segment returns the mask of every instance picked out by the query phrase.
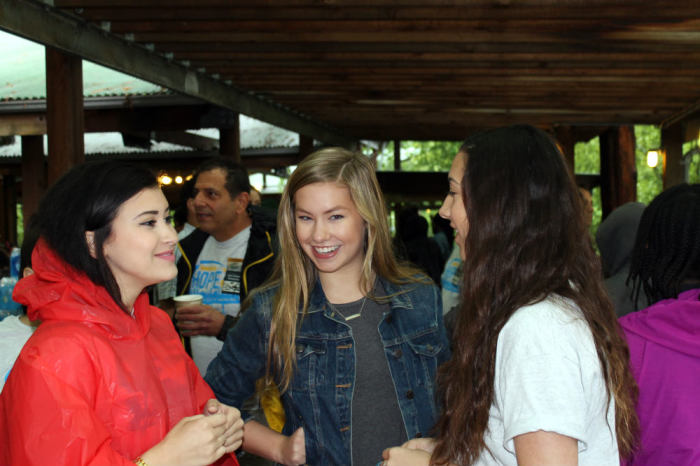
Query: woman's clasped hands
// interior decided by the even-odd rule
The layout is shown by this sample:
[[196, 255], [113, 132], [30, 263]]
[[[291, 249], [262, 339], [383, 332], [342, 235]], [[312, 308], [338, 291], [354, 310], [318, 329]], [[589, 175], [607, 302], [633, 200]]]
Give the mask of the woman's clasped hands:
[[378, 464], [384, 466], [428, 466], [430, 463], [430, 459], [435, 446], [435, 440], [431, 438], [418, 438], [407, 441], [399, 447], [386, 448], [382, 453], [383, 461]]
[[142, 455], [142, 459], [150, 466], [166, 465], [191, 466], [209, 465], [224, 455], [231, 453], [240, 447], [243, 437], [243, 422], [238, 409], [221, 403], [214, 399], [210, 399], [206, 404], [202, 414], [183, 418], [171, 430], [162, 441]]

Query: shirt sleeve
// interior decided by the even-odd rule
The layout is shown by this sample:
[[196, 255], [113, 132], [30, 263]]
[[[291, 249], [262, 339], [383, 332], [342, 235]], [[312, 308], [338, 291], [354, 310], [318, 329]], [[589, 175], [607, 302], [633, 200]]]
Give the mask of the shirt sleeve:
[[208, 367], [205, 377], [206, 382], [210, 385], [218, 400], [224, 403], [241, 409], [244, 401], [255, 392], [255, 382], [264, 375], [267, 355], [267, 344], [268, 334], [262, 313], [256, 309], [257, 299], [243, 314], [237, 323], [228, 333], [222, 349]]
[[514, 315], [501, 332], [498, 343], [494, 394], [496, 407], [502, 417], [504, 448], [515, 454], [513, 439], [519, 435], [540, 430], [556, 433], [577, 439], [580, 451], [587, 449], [586, 422], [588, 407], [582, 373], [580, 348], [587, 342], [581, 336], [583, 323], [572, 317], [566, 317], [565, 311], [551, 313], [551, 308], [543, 312], [535, 306], [519, 311], [520, 315]]

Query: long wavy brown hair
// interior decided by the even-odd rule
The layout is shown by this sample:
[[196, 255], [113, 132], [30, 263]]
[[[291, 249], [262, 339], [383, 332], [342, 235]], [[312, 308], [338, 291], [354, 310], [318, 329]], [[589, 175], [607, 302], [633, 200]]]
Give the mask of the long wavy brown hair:
[[578, 306], [592, 333], [608, 394], [615, 402], [615, 428], [620, 454], [627, 457], [634, 449], [638, 424], [635, 408], [637, 389], [629, 368], [629, 351], [602, 283], [602, 273], [583, 219], [583, 205], [572, 176], [552, 139], [544, 132], [530, 126], [514, 126], [480, 133], [465, 141], [457, 156], [466, 158], [466, 167], [462, 182], [462, 194], [469, 223], [465, 244], [466, 257], [463, 270], [462, 302], [454, 333], [452, 359], [441, 367], [439, 375], [443, 413], [436, 426], [437, 442], [430, 464], [455, 463], [461, 465], [473, 465], [485, 448], [484, 436], [494, 395], [495, 356], [499, 332], [517, 309], [543, 300], [552, 294], [567, 298]]

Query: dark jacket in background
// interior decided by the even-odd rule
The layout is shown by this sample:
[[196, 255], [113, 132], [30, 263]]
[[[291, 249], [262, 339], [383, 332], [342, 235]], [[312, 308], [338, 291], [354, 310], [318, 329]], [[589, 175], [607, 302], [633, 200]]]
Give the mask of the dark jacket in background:
[[596, 233], [596, 242], [600, 252], [605, 283], [609, 296], [614, 305], [616, 314], [619, 317], [647, 306], [646, 299], [642, 292], [639, 298], [639, 305], [635, 307], [632, 295], [632, 287], [626, 284], [638, 226], [643, 212], [645, 208], [644, 204], [636, 202], [630, 202], [619, 207], [609, 214], [607, 218], [601, 223]]

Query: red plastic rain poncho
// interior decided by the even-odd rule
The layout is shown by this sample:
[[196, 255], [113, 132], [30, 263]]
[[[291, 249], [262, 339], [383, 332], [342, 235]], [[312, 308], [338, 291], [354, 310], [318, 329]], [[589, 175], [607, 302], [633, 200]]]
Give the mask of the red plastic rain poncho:
[[[181, 418], [201, 413], [207, 400], [214, 397], [193, 362], [185, 352], [167, 314], [149, 305], [147, 295], [143, 294], [136, 300], [133, 319], [117, 305], [104, 288], [96, 286], [84, 275], [69, 267], [51, 251], [43, 241], [39, 241], [32, 256], [35, 274], [18, 282], [13, 297], [27, 306], [30, 319], [40, 319], [42, 323], [23, 349], [12, 370], [0, 397], [0, 464], [24, 466], [133, 465], [132, 460], [157, 444]], [[226, 456], [216, 464], [237, 465], [235, 458]]]

